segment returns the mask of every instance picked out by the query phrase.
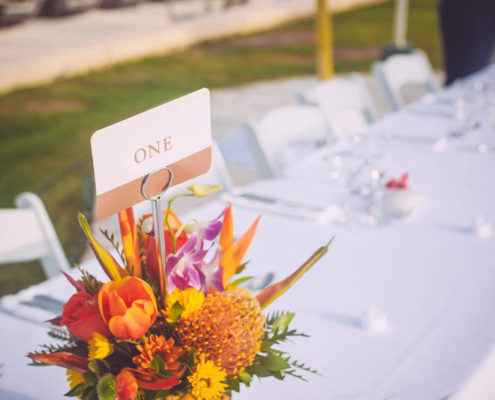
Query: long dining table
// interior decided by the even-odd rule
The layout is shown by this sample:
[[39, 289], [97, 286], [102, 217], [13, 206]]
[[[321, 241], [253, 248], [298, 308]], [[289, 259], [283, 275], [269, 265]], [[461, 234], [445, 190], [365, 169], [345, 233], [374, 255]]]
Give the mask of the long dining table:
[[[481, 373], [495, 347], [495, 235], [491, 235], [491, 224], [495, 224], [495, 119], [489, 111], [495, 73], [493, 67], [467, 79], [461, 88], [444, 89], [374, 123], [360, 138], [365, 144], [353, 150], [351, 156], [336, 145], [321, 149], [288, 167], [284, 176], [277, 179], [256, 181], [241, 189], [250, 196], [241, 198], [238, 194], [220, 197], [184, 215], [183, 219], [211, 220], [231, 200], [236, 234], [241, 235], [259, 214], [263, 215], [246, 258], [250, 260], [246, 274], [258, 277], [271, 273], [275, 280], [281, 279], [301, 264], [320, 246], [334, 238], [328, 252], [298, 283], [269, 307], [266, 311], [289, 310], [295, 312], [294, 327], [310, 336], [281, 346], [296, 359], [318, 370], [318, 374], [305, 374], [307, 382], [289, 376], [282, 382], [275, 379], [259, 380], [234, 395], [234, 399], [250, 399], [401, 400], [475, 399], [469, 393], [478, 393], [476, 400], [495, 398], [494, 384]], [[57, 277], [0, 300], [0, 400], [61, 399], [68, 388], [63, 369], [55, 367], [30, 367], [25, 354], [43, 343], [53, 343], [54, 339], [47, 336], [48, 326], [42, 322], [54, 314], [52, 310], [33, 307], [31, 300], [40, 295], [65, 301], [73, 290], [63, 276]], [[346, 166], [361, 152], [366, 152], [363, 175], [379, 172], [380, 179], [372, 182], [374, 192], [383, 182], [383, 177], [397, 177], [406, 171], [409, 175], [407, 189], [418, 200], [406, 215], [387, 216], [385, 211], [358, 199], [361, 193], [335, 179], [335, 155]], [[457, 116], [459, 91], [466, 99], [482, 99], [480, 105], [467, 100], [469, 119]], [[82, 264], [82, 268], [103, 277], [96, 260], [92, 259]], [[318, 218], [316, 210], [325, 210], [329, 205], [341, 211]], [[313, 213], [298, 212], [298, 207], [310, 209]]]

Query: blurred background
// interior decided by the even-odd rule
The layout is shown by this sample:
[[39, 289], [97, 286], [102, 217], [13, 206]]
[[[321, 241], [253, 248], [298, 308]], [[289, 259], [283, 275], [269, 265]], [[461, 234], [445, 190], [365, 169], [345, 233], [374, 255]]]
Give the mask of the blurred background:
[[[253, 116], [257, 105], [246, 102], [240, 111], [233, 104], [215, 108], [215, 99], [225, 103], [231, 87], [242, 96], [243, 85], [301, 76], [315, 82], [317, 74], [317, 1], [269, 0], [176, 0], [164, 2], [144, 2], [140, 0], [34, 0], [26, 1], [0, 0], [1, 11], [0, 46], [0, 143], [0, 208], [13, 208], [16, 194], [29, 190], [38, 194], [44, 202], [69, 260], [77, 264], [86, 248], [76, 218], [78, 209], [91, 217], [94, 205], [94, 186], [89, 137], [96, 130], [202, 87], [211, 88], [213, 95], [213, 131], [218, 141], [237, 123]], [[396, 1], [349, 0], [330, 2], [334, 64], [337, 75], [357, 71], [369, 76], [371, 64], [389, 51], [394, 35], [397, 6]], [[407, 46], [419, 48], [425, 51], [438, 76], [442, 80], [442, 57], [436, 0], [410, 0], [407, 18]], [[45, 279], [39, 263], [34, 262], [20, 269], [14, 264], [3, 266], [0, 276], [0, 297]], [[243, 183], [257, 176], [245, 171], [233, 171], [233, 177]], [[284, 102], [285, 91], [278, 92], [276, 83], [272, 88], [274, 99]], [[368, 83], [378, 104], [384, 103], [370, 79]], [[382, 115], [388, 111], [383, 107], [379, 111]]]

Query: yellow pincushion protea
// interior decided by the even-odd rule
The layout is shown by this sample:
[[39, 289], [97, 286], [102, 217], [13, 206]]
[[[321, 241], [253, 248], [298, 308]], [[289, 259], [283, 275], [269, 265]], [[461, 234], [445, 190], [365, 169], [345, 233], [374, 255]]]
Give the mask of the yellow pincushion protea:
[[173, 305], [177, 302], [181, 305], [184, 310], [181, 315], [181, 318], [186, 318], [190, 316], [194, 311], [200, 310], [203, 304], [205, 297], [204, 293], [193, 288], [187, 288], [181, 291], [176, 287], [166, 298], [166, 309], [164, 310], [164, 314], [166, 317], [168, 322], [175, 322], [170, 318]]
[[226, 372], [217, 366], [211, 361], [207, 361], [204, 354], [199, 355], [199, 361], [193, 374], [188, 377], [188, 380], [192, 387], [191, 392], [195, 399], [200, 400], [216, 400], [220, 399], [227, 386], [224, 382], [226, 378]]
[[187, 318], [183, 317], [178, 323], [176, 334], [179, 343], [187, 350], [194, 348], [199, 355], [204, 355], [206, 360], [210, 360], [226, 371], [227, 375], [235, 375], [253, 363], [256, 355], [260, 351], [261, 342], [260, 338], [263, 334], [265, 325], [265, 318], [255, 297], [245, 289], [234, 289], [223, 292], [215, 292], [207, 295], [201, 309], [190, 314]]

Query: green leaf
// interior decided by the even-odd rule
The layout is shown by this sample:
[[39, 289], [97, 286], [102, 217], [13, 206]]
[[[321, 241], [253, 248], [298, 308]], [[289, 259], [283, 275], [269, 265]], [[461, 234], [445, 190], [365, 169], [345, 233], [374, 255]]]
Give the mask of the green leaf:
[[272, 371], [280, 371], [289, 368], [290, 366], [286, 360], [275, 354], [271, 353], [265, 356], [259, 356], [258, 358], [262, 366], [266, 368], [267, 370]]
[[76, 397], [83, 393], [84, 391], [87, 387], [87, 385], [83, 383], [80, 383], [74, 387], [66, 393], [65, 392], [64, 396], [71, 397]]
[[166, 364], [162, 357], [158, 354], [156, 354], [150, 364], [150, 368], [151, 368], [159, 375], [165, 377], [170, 377], [174, 375], [167, 369]]
[[191, 191], [193, 195], [200, 198], [209, 196], [214, 194], [222, 190], [224, 186], [220, 185], [200, 185], [194, 184], [186, 188]]
[[235, 379], [227, 381], [228, 389], [236, 392], [240, 392], [240, 384], [238, 379]]
[[196, 364], [196, 350], [195, 348], [191, 348], [188, 352], [186, 357], [187, 363], [188, 365], [192, 365]]
[[98, 361], [97, 360], [93, 360], [88, 363], [88, 369], [92, 372], [97, 375], [100, 375], [101, 373]]
[[261, 365], [259, 364], [254, 364], [249, 367], [245, 370], [249, 370], [250, 373], [259, 377], [268, 377], [272, 375], [272, 373], [267, 369]]
[[283, 331], [284, 331], [289, 328], [288, 327], [290, 323], [295, 315], [295, 313], [285, 313], [274, 320], [272, 327], [272, 332]]
[[251, 382], [252, 378], [252, 377], [248, 372], [242, 371], [238, 373], [239, 380], [246, 384], [248, 384]]
[[282, 370], [280, 371], [274, 372], [273, 375], [276, 379], [283, 380], [284, 380], [285, 376], [285, 374], [284, 370]]
[[92, 372], [88, 371], [83, 374], [83, 376], [86, 382], [89, 386], [96, 386], [98, 382], [98, 380], [96, 374]]
[[82, 400], [99, 400], [97, 395], [96, 388], [94, 387], [88, 387], [82, 395]]
[[239, 274], [243, 272], [245, 270], [247, 266], [250, 261], [251, 260], [249, 260], [244, 263], [240, 265], [239, 266], [236, 271], [235, 274]]
[[253, 278], [252, 276], [247, 276], [238, 279], [230, 283], [229, 284], [230, 287], [237, 287], [241, 284]]
[[116, 396], [116, 389], [115, 384], [116, 386], [115, 377], [111, 374], [107, 374], [100, 378], [96, 388], [98, 397], [98, 400], [115, 400]]
[[170, 395], [170, 390], [160, 390], [156, 392], [152, 392], [155, 394], [153, 398], [152, 398], [153, 400], [164, 399], [169, 395]]
[[174, 322], [178, 321], [184, 311], [184, 309], [182, 305], [177, 301], [173, 304], [173, 305], [171, 309], [171, 313], [170, 317], [173, 322]]

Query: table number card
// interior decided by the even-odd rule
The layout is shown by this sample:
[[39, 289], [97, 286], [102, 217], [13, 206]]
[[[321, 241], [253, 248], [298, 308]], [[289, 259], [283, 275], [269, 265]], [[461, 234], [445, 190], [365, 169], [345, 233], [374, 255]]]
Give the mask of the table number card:
[[[97, 131], [92, 135], [91, 142], [96, 187], [98, 219], [106, 218], [126, 208], [145, 200], [141, 192], [141, 186], [144, 178], [154, 169], [167, 166], [174, 172], [173, 186], [207, 172], [211, 164], [211, 134], [210, 95], [208, 89], [203, 88], [197, 91]], [[146, 187], [147, 194], [151, 196], [161, 192], [168, 181], [170, 175], [166, 170], [153, 175]]]

